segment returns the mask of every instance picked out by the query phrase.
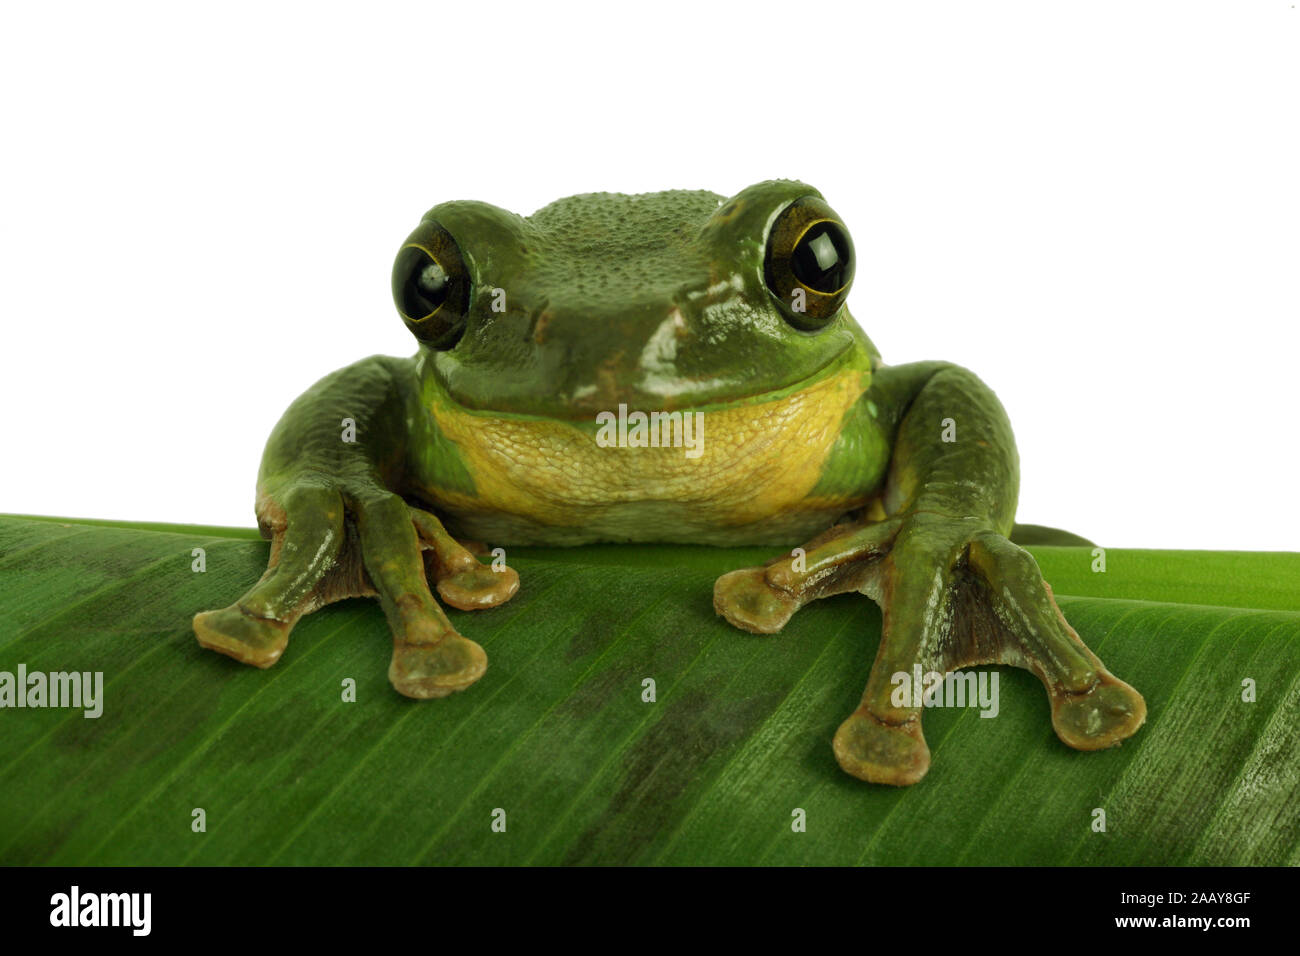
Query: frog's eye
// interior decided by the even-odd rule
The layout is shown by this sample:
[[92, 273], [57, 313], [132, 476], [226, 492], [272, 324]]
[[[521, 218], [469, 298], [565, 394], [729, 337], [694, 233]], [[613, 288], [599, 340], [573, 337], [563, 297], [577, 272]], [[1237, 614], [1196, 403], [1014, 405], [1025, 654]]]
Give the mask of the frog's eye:
[[470, 283], [460, 252], [450, 234], [436, 223], [424, 222], [412, 235], [398, 253], [392, 273], [392, 288], [395, 303], [408, 327], [419, 341], [435, 349], [450, 349], [458, 342], [465, 329]]
[[765, 280], [771, 294], [778, 300], [788, 321], [801, 330], [816, 331], [829, 324], [845, 302], [854, 272], [854, 253], [849, 233], [832, 209], [822, 200], [807, 196], [791, 204], [777, 218], [770, 229], [765, 256]]

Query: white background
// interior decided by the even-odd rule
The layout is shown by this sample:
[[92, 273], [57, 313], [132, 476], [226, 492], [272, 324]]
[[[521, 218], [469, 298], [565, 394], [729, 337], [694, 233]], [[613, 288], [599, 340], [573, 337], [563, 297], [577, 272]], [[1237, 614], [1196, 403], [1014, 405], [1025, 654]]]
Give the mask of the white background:
[[251, 526], [254, 477], [265, 437], [287, 404], [317, 377], [366, 355], [415, 351], [388, 294], [391, 255], [427, 208], [449, 198], [478, 198], [523, 213], [574, 192], [706, 188], [728, 195], [759, 179], [793, 177], [816, 185], [851, 227], [860, 259], [850, 307], [891, 364], [938, 357], [974, 368], [1005, 401], [1018, 435], [1023, 467], [1020, 520], [1064, 526], [1111, 546], [1299, 549], [1296, 377], [1300, 299], [1300, 12], [1290, 0], [1216, 3], [786, 3], [494, 7], [481, 3], [366, 4], [350, 11], [323, 4], [8, 4], [0, 22], [0, 256], [3, 326], [1, 511]]

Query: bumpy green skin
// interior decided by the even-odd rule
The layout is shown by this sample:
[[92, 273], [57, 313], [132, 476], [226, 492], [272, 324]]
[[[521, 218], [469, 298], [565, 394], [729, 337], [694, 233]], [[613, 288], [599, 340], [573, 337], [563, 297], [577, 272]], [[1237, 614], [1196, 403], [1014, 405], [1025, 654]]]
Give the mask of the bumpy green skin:
[[[1057, 736], [1079, 750], [1113, 746], [1136, 731], [1146, 715], [1141, 695], [1108, 672], [1063, 619], [1031, 555], [1010, 542], [1019, 482], [1017, 453], [1006, 413], [992, 392], [967, 370], [940, 362], [888, 368], [844, 307], [816, 333], [793, 327], [765, 284], [764, 257], [772, 225], [793, 200], [819, 194], [800, 182], [760, 183], [727, 200], [706, 192], [572, 196], [524, 218], [482, 203], [456, 202], [434, 207], [409, 241], [418, 243], [434, 221], [454, 237], [472, 283], [464, 336], [453, 349], [422, 348], [412, 360], [374, 356], [325, 377], [290, 407], [268, 440], [258, 480], [257, 514], [273, 550], [266, 575], [232, 607], [197, 615], [194, 628], [202, 645], [264, 668], [280, 658], [295, 620], [329, 602], [357, 594], [378, 596], [395, 636], [390, 678], [400, 693], [439, 698], [481, 678], [487, 655], [452, 627], [430, 589], [459, 609], [491, 608], [514, 595], [519, 578], [499, 563], [489, 569], [449, 533], [502, 482], [491, 449], [472, 448], [474, 429], [450, 438], [446, 423], [513, 423], [555, 452], [554, 435], [591, 434], [593, 415], [623, 403], [646, 410], [707, 409], [737, 431], [695, 489], [603, 495], [593, 462], [526, 461], [515, 476], [557, 505], [581, 496], [594, 502], [586, 538], [629, 540], [627, 515], [647, 516], [646, 540], [698, 541], [765, 541], [762, 519], [740, 527], [723, 476], [746, 462], [744, 448], [763, 446], [762, 417], [794, 406], [814, 418], [828, 407], [826, 383], [858, 383], [824, 452], [789, 444], [794, 463], [777, 478], [799, 520], [770, 515], [773, 540], [807, 524], [808, 534], [783, 543], [802, 547], [762, 566], [725, 574], [715, 586], [715, 608], [735, 626], [774, 634], [804, 603], [844, 591], [866, 592], [884, 609], [884, 634], [861, 704], [835, 734], [834, 749], [843, 769], [868, 781], [904, 785], [920, 780], [930, 764], [918, 707], [895, 705], [892, 675], [992, 663], [1021, 665], [1039, 675], [1049, 693]], [[519, 535], [548, 527], [541, 513], [519, 517]], [[555, 527], [556, 542], [573, 541], [573, 529]], [[842, 501], [843, 521], [822, 513]], [[654, 524], [665, 513], [690, 519]], [[492, 305], [506, 291], [504, 311]]]

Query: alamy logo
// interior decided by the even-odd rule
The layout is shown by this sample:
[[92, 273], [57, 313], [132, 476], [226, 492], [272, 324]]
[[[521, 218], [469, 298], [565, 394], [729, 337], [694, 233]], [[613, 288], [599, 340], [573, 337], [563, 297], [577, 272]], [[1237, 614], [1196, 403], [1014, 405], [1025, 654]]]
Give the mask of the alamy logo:
[[148, 936], [151, 930], [151, 893], [81, 893], [77, 885], [73, 885], [68, 893], [56, 893], [51, 898], [50, 924], [55, 927], [131, 927], [134, 936]]
[[922, 707], [980, 707], [980, 717], [992, 718], [997, 716], [999, 709], [999, 675], [996, 671], [988, 672], [951, 672], [946, 675], [936, 671], [923, 672], [918, 663], [911, 672], [895, 672], [889, 681], [894, 685], [890, 703], [897, 708]]
[[16, 673], [0, 670], [0, 708], [71, 708], [84, 710], [84, 717], [92, 719], [100, 717], [103, 709], [103, 672], [28, 672], [25, 664], [19, 664]]
[[596, 421], [599, 426], [595, 440], [600, 447], [640, 448], [651, 447], [685, 447], [685, 457], [693, 459], [702, 456], [704, 412], [656, 412], [628, 411], [627, 404], [619, 404], [617, 413], [604, 411], [597, 414]]

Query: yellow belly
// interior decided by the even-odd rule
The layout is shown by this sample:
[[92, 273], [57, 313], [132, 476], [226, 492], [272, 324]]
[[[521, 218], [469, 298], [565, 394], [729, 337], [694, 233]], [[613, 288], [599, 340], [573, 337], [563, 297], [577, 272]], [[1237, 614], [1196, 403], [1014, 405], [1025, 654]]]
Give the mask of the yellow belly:
[[439, 397], [429, 407], [443, 435], [457, 446], [475, 485], [474, 495], [435, 487], [422, 490], [454, 532], [498, 544], [569, 545], [600, 541], [666, 542], [712, 544], [795, 544], [828, 526], [846, 511], [864, 504], [868, 498], [811, 495], [839, 433], [844, 414], [862, 394], [868, 377], [859, 370], [844, 370], [769, 402], [701, 409], [702, 435], [699, 457], [689, 457], [685, 447], [601, 447], [596, 423], [534, 419], [468, 410]]

